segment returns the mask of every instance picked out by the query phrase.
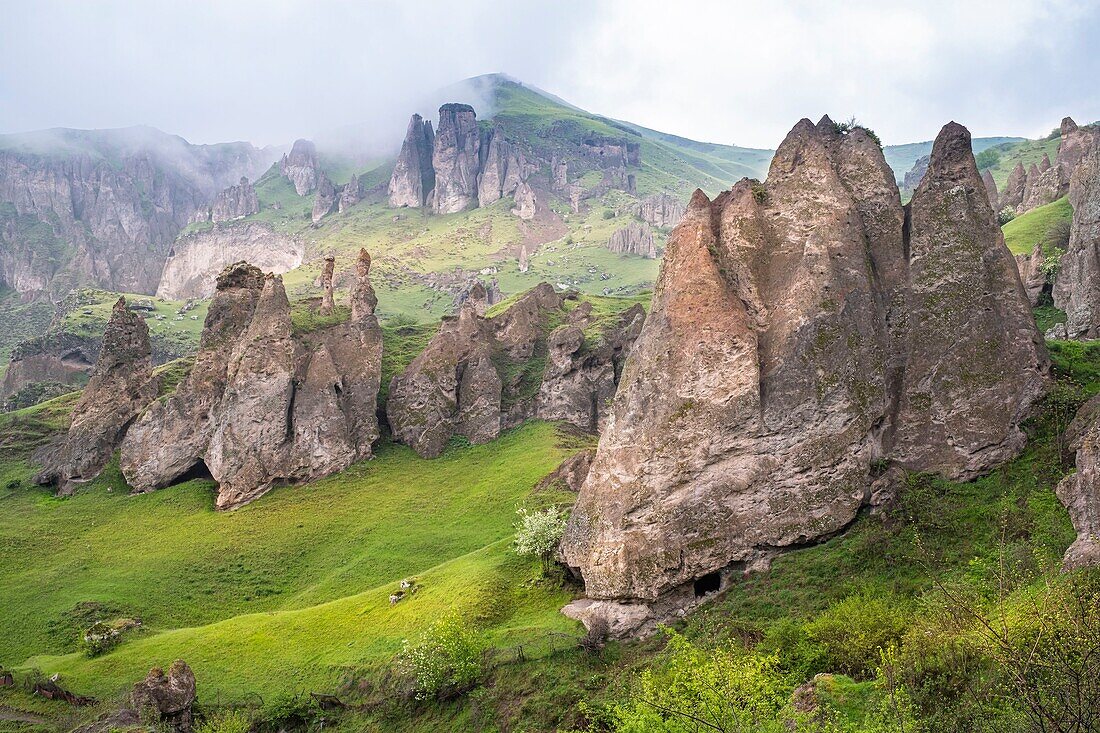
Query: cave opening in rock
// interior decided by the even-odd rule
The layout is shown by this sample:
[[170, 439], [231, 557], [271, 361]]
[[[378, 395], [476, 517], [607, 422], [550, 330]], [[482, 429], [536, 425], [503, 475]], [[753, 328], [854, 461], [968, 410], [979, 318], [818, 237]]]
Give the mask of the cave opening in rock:
[[193, 480], [202, 480], [215, 481], [215, 480], [205, 462], [200, 459], [194, 464], [183, 474], [175, 480], [174, 484], [181, 484]]
[[720, 591], [721, 583], [721, 578], [720, 573], [716, 571], [705, 575], [694, 581], [693, 586], [695, 597], [700, 598], [710, 593]]

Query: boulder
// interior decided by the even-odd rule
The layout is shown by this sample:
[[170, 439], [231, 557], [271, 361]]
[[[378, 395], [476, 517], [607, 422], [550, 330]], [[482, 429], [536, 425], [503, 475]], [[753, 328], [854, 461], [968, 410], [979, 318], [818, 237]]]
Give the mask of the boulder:
[[678, 225], [682, 219], [686, 209], [685, 205], [677, 198], [666, 193], [652, 194], [636, 204], [632, 208], [632, 214], [651, 226], [659, 228], [672, 228]]
[[907, 220], [892, 173], [872, 135], [860, 128], [844, 133], [826, 117], [818, 125], [801, 120], [775, 153], [766, 184], [744, 180], [712, 201], [698, 190], [670, 239], [650, 310], [633, 349], [562, 544], [562, 559], [583, 578], [588, 598], [612, 604], [641, 631], [727, 586], [733, 576], [763, 567], [777, 551], [830, 537], [846, 528], [871, 498], [871, 462], [885, 461], [963, 479], [990, 469], [1022, 446], [1018, 425], [1046, 384], [1046, 355], [1011, 257], [1005, 248], [963, 128], [951, 123], [938, 136]]
[[525, 244], [521, 244], [518, 260], [518, 269], [520, 273], [525, 273], [529, 271], [529, 255]]
[[192, 708], [196, 698], [196, 684], [194, 674], [188, 665], [182, 660], [177, 660], [171, 665], [166, 673], [159, 668], [153, 668], [142, 682], [136, 683], [130, 694], [130, 704], [138, 713], [141, 720], [163, 725], [175, 733], [188, 733], [192, 730], [193, 718]]
[[434, 205], [434, 213], [455, 213], [477, 206], [478, 178], [480, 159], [480, 136], [474, 110], [470, 105], [452, 103], [443, 105], [439, 111], [439, 125], [436, 133], [432, 158], [432, 167], [435, 172]]
[[329, 255], [324, 257], [320, 282], [322, 290], [322, 298], [319, 313], [322, 315], [331, 315], [335, 307], [333, 293], [333, 277], [335, 265], [335, 256]]
[[1069, 184], [1069, 201], [1073, 208], [1070, 241], [1065, 255], [1061, 258], [1053, 293], [1055, 305], [1067, 313], [1066, 327], [1069, 338], [1097, 338], [1100, 334], [1100, 254], [1097, 250], [1097, 244], [1100, 240], [1100, 139], [1096, 139], [1079, 160]]
[[1066, 432], [1067, 445], [1075, 452], [1076, 472], [1065, 477], [1056, 487], [1057, 496], [1068, 511], [1077, 537], [1064, 556], [1064, 568], [1069, 569], [1084, 567], [1100, 566], [1100, 396], [1095, 396], [1079, 410]]
[[157, 396], [158, 382], [153, 376], [148, 327], [142, 317], [128, 309], [125, 298], [120, 297], [114, 307], [104, 335], [103, 345], [88, 383], [73, 410], [71, 424], [63, 441], [36, 479], [38, 483], [55, 485], [59, 495], [71, 495], [78, 485], [96, 478], [110, 460], [135, 416]]
[[425, 206], [428, 196], [435, 186], [435, 174], [432, 162], [435, 136], [430, 122], [425, 123], [420, 115], [414, 113], [410, 120], [404, 141], [392, 174], [388, 189], [388, 193], [390, 206], [419, 208]]
[[300, 196], [305, 196], [313, 192], [317, 188], [319, 173], [319, 167], [315, 145], [311, 141], [300, 139], [295, 141], [289, 154], [283, 156], [280, 165], [281, 172], [294, 186], [296, 193]]
[[627, 254], [639, 256], [649, 259], [654, 259], [658, 256], [652, 230], [646, 224], [632, 223], [614, 232], [609, 239], [607, 247], [611, 252], [619, 254]]

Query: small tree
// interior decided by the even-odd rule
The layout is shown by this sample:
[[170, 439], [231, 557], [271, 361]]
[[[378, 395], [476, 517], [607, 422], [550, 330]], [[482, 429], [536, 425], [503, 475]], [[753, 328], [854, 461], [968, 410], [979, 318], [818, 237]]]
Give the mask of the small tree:
[[515, 552], [522, 556], [536, 556], [540, 559], [543, 575], [549, 572], [553, 555], [563, 535], [568, 517], [567, 512], [552, 507], [544, 510], [531, 512], [526, 509], [519, 509], [520, 521], [516, 528]]
[[434, 696], [447, 697], [462, 694], [475, 686], [481, 678], [484, 644], [475, 631], [456, 614], [450, 613], [432, 624], [418, 643], [414, 644], [405, 640], [399, 660], [400, 668], [414, 679], [414, 696], [420, 701]]

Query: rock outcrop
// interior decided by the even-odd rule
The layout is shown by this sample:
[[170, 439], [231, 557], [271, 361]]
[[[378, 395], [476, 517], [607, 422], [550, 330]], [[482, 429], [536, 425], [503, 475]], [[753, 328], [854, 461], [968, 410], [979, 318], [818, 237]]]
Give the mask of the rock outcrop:
[[564, 561], [582, 576], [590, 600], [570, 613], [591, 616], [595, 604], [635, 633], [727, 584], [732, 576], [763, 565], [776, 551], [827, 537], [846, 528], [869, 499], [872, 461], [964, 479], [990, 469], [1023, 445], [1019, 424], [1047, 385], [1047, 355], [971, 154], [969, 132], [952, 122], [936, 138], [928, 168], [906, 216], [893, 175], [873, 137], [859, 127], [844, 134], [826, 117], [818, 124], [800, 121], [775, 154], [766, 185], [744, 180], [712, 201], [697, 190], [668, 247], [649, 316], [632, 351], [594, 460], [561, 545]]
[[619, 254], [627, 254], [639, 256], [649, 259], [656, 259], [657, 251], [652, 230], [646, 224], [632, 223], [614, 232], [609, 239], [607, 247], [611, 252]]
[[20, 343], [13, 349], [10, 362], [0, 383], [0, 397], [8, 398], [27, 386], [39, 383], [52, 383], [76, 388], [85, 384], [88, 379], [100, 352], [103, 343], [95, 338], [62, 331], [51, 333]]
[[311, 216], [312, 223], [315, 225], [319, 223], [321, 219], [331, 213], [337, 202], [337, 193], [335, 188], [327, 176], [322, 173], [318, 176], [318, 181]]
[[1041, 242], [1037, 242], [1031, 253], [1015, 255], [1015, 260], [1018, 272], [1029, 302], [1033, 307], [1037, 305], [1040, 297], [1047, 284], [1047, 278], [1042, 269], [1044, 258]]
[[348, 183], [341, 187], [338, 200], [338, 212], [342, 213], [362, 200], [362, 191], [360, 179], [358, 175], [352, 175]]
[[95, 479], [110, 460], [132, 420], [157, 395], [158, 385], [152, 374], [152, 362], [148, 328], [144, 320], [128, 308], [124, 298], [119, 298], [115, 305], [104, 335], [103, 344], [90, 379], [72, 413], [71, 423], [63, 442], [46, 458], [44, 469], [36, 478], [37, 483], [55, 486], [59, 495], [72, 495], [79, 484]]
[[685, 205], [678, 199], [668, 194], [662, 193], [649, 196], [639, 202], [632, 207], [632, 213], [651, 226], [659, 228], [672, 228], [678, 225], [682, 219], [686, 209]]
[[1100, 241], [1100, 138], [1092, 140], [1089, 150], [1083, 152], [1077, 164], [1069, 185], [1069, 200], [1073, 210], [1070, 239], [1066, 254], [1061, 258], [1053, 292], [1055, 305], [1067, 313], [1066, 329], [1069, 338], [1097, 338], [1100, 334], [1100, 253], [1097, 248]]
[[1000, 198], [996, 183], [989, 169], [987, 169], [982, 173], [982, 178], [991, 207], [995, 212], [999, 210], [998, 206]]
[[1018, 162], [1009, 175], [1004, 190], [1001, 195], [998, 211], [1007, 208], [1015, 211], [1022, 202], [1024, 197], [1024, 191], [1026, 184], [1027, 174], [1021, 162]]
[[237, 185], [229, 187], [218, 194], [210, 208], [210, 220], [216, 223], [220, 223], [244, 217], [259, 212], [259, 202], [255, 189], [246, 176], [242, 177]]
[[1049, 167], [1045, 170], [1040, 170], [1035, 180], [1030, 182], [1025, 192], [1025, 197], [1018, 208], [1019, 214], [1050, 203], [1062, 197], [1066, 192], [1066, 186], [1062, 180], [1061, 169]]
[[435, 186], [435, 174], [432, 162], [435, 137], [430, 121], [425, 123], [419, 114], [413, 114], [410, 120], [404, 141], [390, 180], [388, 191], [390, 206], [419, 208], [427, 204], [428, 197]]
[[276, 231], [267, 224], [252, 221], [211, 228], [181, 237], [175, 242], [164, 266], [156, 292], [158, 297], [175, 300], [207, 298], [214, 294], [217, 276], [233, 262], [248, 261], [265, 271], [282, 274], [302, 265], [305, 248], [304, 243], [296, 237]]
[[514, 195], [517, 188], [524, 179], [524, 166], [521, 157], [507, 140], [502, 128], [498, 126], [491, 130], [481, 144], [483, 158], [480, 162], [478, 180], [478, 206], [487, 206], [503, 198]]
[[[518, 299], [508, 310], [491, 318], [485, 318], [486, 290], [475, 287], [462, 304], [457, 315], [445, 318], [436, 336], [415, 360], [391, 381], [386, 411], [394, 437], [424, 457], [438, 457], [453, 436], [460, 435], [475, 443], [491, 441], [503, 430], [532, 417], [570, 422], [581, 429], [595, 430], [607, 413], [606, 400], [613, 394], [625, 359], [645, 317], [640, 307], [628, 310], [589, 343], [583, 329], [588, 326], [598, 327], [583, 305], [569, 311], [565, 300], [544, 282]], [[563, 319], [569, 322], [555, 330], [552, 326]]]
[[1068, 510], [1077, 538], [1064, 555], [1064, 568], [1069, 569], [1100, 565], [1100, 395], [1093, 398], [1081, 408], [1067, 430], [1066, 437], [1069, 448], [1076, 452], [1076, 472], [1064, 478], [1055, 489], [1058, 497]]
[[319, 165], [315, 146], [312, 141], [300, 139], [295, 141], [289, 154], [284, 155], [280, 164], [280, 169], [282, 173], [294, 186], [296, 193], [300, 196], [306, 196], [316, 191], [319, 174]]
[[193, 716], [192, 708], [196, 698], [196, 683], [194, 675], [189, 666], [182, 660], [177, 660], [171, 665], [166, 673], [159, 668], [153, 668], [142, 682], [136, 683], [130, 694], [130, 703], [142, 722], [150, 721], [164, 726], [174, 733], [188, 733], [192, 730]]
[[916, 160], [911, 170], [906, 173], [903, 179], [902, 188], [910, 192], [915, 191], [923, 179], [927, 172], [930, 160], [930, 156], [922, 156]]
[[537, 212], [537, 198], [533, 189], [528, 185], [526, 181], [520, 181], [517, 186], [514, 192], [514, 206], [511, 210], [512, 214], [525, 221], [529, 221], [534, 218]]
[[439, 123], [434, 143], [432, 165], [435, 175], [435, 185], [433, 193], [433, 212], [443, 214], [459, 212], [477, 206], [478, 178], [480, 159], [480, 136], [474, 110], [470, 105], [452, 103], [443, 105], [439, 110]]
[[194, 368], [168, 399], [156, 402], [134, 423], [123, 442], [121, 464], [124, 475], [135, 491], [152, 491], [193, 475], [208, 475], [219, 483], [216, 505], [220, 509], [235, 508], [260, 496], [275, 485], [302, 483], [342, 469], [357, 459], [367, 458], [378, 435], [376, 404], [381, 368], [381, 331], [374, 313], [376, 298], [369, 280], [369, 257], [364, 250], [357, 262], [350, 321], [301, 336], [293, 334], [287, 297], [279, 275], [264, 275], [255, 267], [239, 262], [220, 275], [217, 290], [210, 306]]
[[1094, 126], [1079, 127], [1071, 118], [1065, 117], [1060, 125], [1061, 137], [1055, 165], [1060, 171], [1062, 182], [1065, 186], [1069, 185], [1078, 165], [1082, 160], [1097, 143], [1097, 138], [1100, 138], [1100, 129]]
[[335, 257], [329, 255], [324, 257], [320, 282], [322, 293], [322, 299], [319, 311], [322, 315], [331, 315], [335, 308], [333, 289], [333, 279], [335, 264]]

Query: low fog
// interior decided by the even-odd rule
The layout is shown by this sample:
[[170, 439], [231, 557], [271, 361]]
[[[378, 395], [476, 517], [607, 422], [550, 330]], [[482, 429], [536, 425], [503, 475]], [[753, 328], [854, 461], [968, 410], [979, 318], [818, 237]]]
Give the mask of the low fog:
[[6, 8], [0, 31], [0, 134], [57, 127], [108, 128], [148, 125], [198, 143], [244, 140], [281, 150], [299, 136], [314, 138], [322, 149], [338, 146], [367, 156], [394, 152], [412, 111], [432, 119], [442, 101], [466, 101], [488, 115], [487, 101], [473, 85], [452, 86], [466, 78], [500, 71], [598, 113], [696, 139], [758, 147], [774, 147], [800, 116], [859, 117], [889, 143], [929, 140], [949, 118], [967, 124], [975, 135], [1043, 135], [1068, 113], [1082, 123], [1100, 119], [1100, 96], [1094, 91], [1100, 60], [1090, 45], [1100, 34], [1100, 11], [1093, 2], [1056, 1], [881, 3], [868, 0], [836, 5], [797, 0], [767, 4], [707, 2], [671, 6], [651, 0], [506, 4], [477, 0], [462, 3], [282, 2], [34, 2]]

